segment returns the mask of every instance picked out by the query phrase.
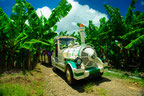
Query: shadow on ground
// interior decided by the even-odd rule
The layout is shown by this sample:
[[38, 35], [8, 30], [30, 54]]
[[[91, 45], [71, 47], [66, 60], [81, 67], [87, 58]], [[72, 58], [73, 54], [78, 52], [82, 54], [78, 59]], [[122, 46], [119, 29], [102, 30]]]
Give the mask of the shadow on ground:
[[[89, 78], [81, 80], [77, 80], [75, 84], [73, 85], [68, 85], [71, 87], [75, 90], [79, 92], [80, 93], [81, 93], [85, 92], [84, 87], [86, 84], [92, 83], [96, 85], [97, 86], [102, 83], [105, 82], [110, 82], [111, 80], [107, 78], [103, 77], [99, 78], [96, 78], [92, 77], [94, 78]], [[65, 73], [64, 73], [58, 69], [57, 68], [53, 68], [53, 71], [64, 80], [65, 80], [66, 83]]]
[[110, 82], [111, 80], [107, 78], [103, 77], [99, 78], [96, 78], [92, 77], [94, 78], [89, 78], [77, 81], [76, 84], [71, 86], [71, 87], [81, 93], [85, 92], [84, 87], [86, 85], [91, 83], [97, 86], [102, 83], [105, 82]]
[[47, 63], [42, 62], [40, 63], [46, 67], [52, 68], [52, 65]]

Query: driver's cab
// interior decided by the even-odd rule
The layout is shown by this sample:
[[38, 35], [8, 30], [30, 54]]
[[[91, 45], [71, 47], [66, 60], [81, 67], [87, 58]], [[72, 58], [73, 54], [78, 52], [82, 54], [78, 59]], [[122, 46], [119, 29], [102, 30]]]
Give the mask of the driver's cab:
[[55, 56], [55, 61], [59, 63], [64, 63], [64, 59], [63, 54], [62, 54], [65, 49], [68, 48], [73, 47], [76, 43], [75, 42], [76, 38], [71, 36], [59, 36], [61, 37], [57, 37], [55, 40], [55, 46], [56, 44], [55, 49], [55, 53], [54, 58]]

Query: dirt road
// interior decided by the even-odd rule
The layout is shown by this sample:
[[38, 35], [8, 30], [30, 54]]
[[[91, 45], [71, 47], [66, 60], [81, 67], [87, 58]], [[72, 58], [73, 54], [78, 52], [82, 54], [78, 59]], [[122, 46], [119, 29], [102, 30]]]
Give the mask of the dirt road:
[[[94, 79], [82, 80], [78, 81], [76, 85], [72, 86], [68, 85], [65, 80], [65, 74], [58, 70], [54, 71], [51, 67], [46, 67], [42, 65], [41, 64], [41, 68], [44, 75], [45, 85], [44, 92], [46, 93], [43, 95], [48, 96], [144, 96], [144, 89], [141, 88], [136, 86], [136, 85], [125, 83], [124, 81], [117, 79], [108, 78], [104, 77], [100, 79]], [[90, 91], [89, 93], [85, 92], [84, 87], [84, 86], [89, 83], [93, 83], [95, 84], [91, 93]]]

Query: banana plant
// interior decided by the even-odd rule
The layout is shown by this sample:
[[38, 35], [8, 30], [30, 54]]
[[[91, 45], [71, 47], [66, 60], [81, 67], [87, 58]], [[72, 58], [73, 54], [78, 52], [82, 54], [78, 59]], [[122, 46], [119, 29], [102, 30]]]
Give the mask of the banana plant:
[[66, 30], [64, 33], [63, 31], [60, 31], [59, 36], [68, 36], [69, 35]]
[[9, 36], [9, 32], [5, 31], [5, 26], [6, 26], [10, 23], [12, 22], [4, 12], [1, 7], [0, 9], [0, 62], [1, 60], [0, 65], [0, 73], [6, 70], [6, 66], [7, 62], [6, 63], [7, 49]]
[[[100, 19], [100, 26], [98, 27], [94, 25], [92, 21], [89, 21], [89, 25], [87, 26], [84, 25], [85, 29], [85, 34], [86, 38], [85, 39], [87, 44], [93, 45], [96, 50], [98, 55], [103, 58], [103, 56], [105, 56], [107, 52], [103, 50], [106, 50], [107, 48], [107, 43], [109, 40], [106, 39], [108, 38], [108, 35], [106, 34], [110, 33], [110, 31], [108, 27], [107, 29], [108, 25], [108, 21], [106, 21], [105, 17], [104, 17]], [[79, 26], [80, 26], [80, 23], [76, 24]], [[106, 40], [108, 41], [106, 43]]]
[[[61, 18], [67, 15], [71, 8], [71, 6], [66, 0], [62, 0], [59, 4], [59, 6], [53, 10], [51, 15], [50, 16], [48, 20], [44, 17], [39, 18], [34, 9], [30, 3], [26, 2], [27, 5], [29, 18], [28, 17], [29, 26], [31, 27], [32, 31], [30, 31], [29, 36], [30, 41], [25, 42], [23, 45], [25, 48], [32, 48], [32, 46], [36, 46], [33, 48], [38, 49], [39, 47], [39, 46], [43, 49], [48, 49], [46, 50], [52, 51], [54, 47], [54, 42], [53, 38], [58, 34], [55, 32], [57, 28], [55, 25]], [[39, 56], [34, 57], [36, 58]]]
[[[84, 26], [86, 30], [85, 35], [86, 33], [86, 43], [90, 43], [96, 46], [96, 50], [99, 52], [101, 52], [97, 54], [107, 54], [106, 58], [107, 57], [111, 58], [111, 60], [115, 66], [120, 67], [119, 60], [120, 60], [124, 57], [128, 57], [129, 53], [128, 52], [132, 50], [125, 50], [127, 49], [134, 48], [140, 50], [139, 48], [143, 48], [141, 47], [136, 47], [139, 46], [143, 46], [143, 30], [144, 30], [143, 27], [144, 22], [143, 21], [143, 12], [139, 12], [133, 13], [133, 9], [135, 8], [135, 4], [137, 0], [132, 0], [131, 5], [130, 5], [125, 18], [122, 16], [121, 15], [118, 8], [114, 8], [114, 7], [108, 5], [104, 5], [105, 8], [109, 16], [110, 17], [108, 21], [105, 21], [105, 18], [101, 18], [100, 20], [100, 24], [99, 28], [95, 28], [97, 27], [91, 22], [93, 21], [89, 21], [89, 25], [88, 26]], [[126, 65], [128, 65], [128, 61], [127, 64], [125, 61]]]
[[[70, 10], [72, 6], [65, 0], [63, 0], [60, 2], [58, 7], [54, 9], [49, 19], [48, 20], [43, 16], [39, 18], [36, 13], [34, 9], [31, 4], [25, 1], [26, 0], [20, 1], [22, 0], [16, 0], [16, 4], [13, 6], [12, 11], [14, 13], [12, 13], [10, 18], [5, 14], [1, 8], [0, 9], [0, 22], [1, 26], [0, 27], [0, 46], [1, 50], [0, 51], [2, 54], [0, 54], [0, 56], [1, 58], [3, 53], [4, 59], [2, 60], [2, 64], [0, 61], [1, 68], [2, 69], [4, 64], [5, 65], [6, 65], [8, 69], [9, 70], [10, 70], [15, 67], [21, 68], [32, 69], [35, 67], [38, 60], [39, 52], [39, 47], [44, 48], [51, 50], [55, 47], [53, 47], [54, 45], [53, 38], [58, 34], [55, 32], [57, 28], [55, 25], [59, 20], [67, 15]], [[29, 24], [30, 25], [25, 24], [26, 20], [28, 20]], [[58, 14], [57, 11], [60, 10], [60, 11]], [[7, 63], [5, 62], [6, 60], [7, 62]]]
[[[106, 5], [105, 4], [105, 8], [110, 17], [109, 22], [110, 20], [109, 26], [112, 31], [110, 35], [112, 40], [113, 41], [117, 40], [118, 42], [121, 46], [119, 46], [120, 48], [119, 52], [118, 51], [115, 51], [119, 49], [114, 47], [118, 47], [116, 46], [111, 47], [112, 51], [114, 52], [110, 52], [116, 54], [117, 54], [120, 52], [123, 52], [124, 54], [119, 55], [119, 57], [124, 56], [125, 58], [125, 62], [126, 60], [127, 62], [128, 58], [134, 59], [137, 57], [133, 58], [132, 57], [131, 55], [134, 54], [132, 51], [133, 50], [137, 51], [135, 54], [139, 53], [140, 56], [140, 53], [143, 53], [142, 49], [144, 45], [143, 46], [144, 37], [143, 32], [144, 28], [143, 30], [144, 21], [143, 23], [144, 12], [138, 12], [138, 11], [134, 13], [133, 10], [134, 8], [135, 10], [135, 5], [137, 1], [138, 0], [132, 0], [131, 4], [130, 5], [126, 15], [125, 18], [120, 15], [120, 13], [117, 8], [113, 8], [112, 6]], [[127, 65], [130, 63], [126, 62], [125, 63], [125, 65]], [[120, 59], [116, 61], [118, 61], [121, 59], [119, 58]], [[120, 51], [121, 49], [123, 51]], [[141, 57], [143, 57], [142, 54]], [[129, 60], [129, 61], [133, 61], [131, 60]], [[142, 62], [141, 59], [140, 61]], [[116, 57], [115, 55], [114, 57]]]
[[[26, 2], [28, 9], [28, 13], [29, 17], [28, 20], [29, 24], [33, 31], [33, 32], [28, 35], [34, 35], [29, 37], [33, 37], [31, 38], [36, 39], [40, 41], [39, 44], [40, 42], [44, 44], [44, 43], [48, 43], [50, 45], [52, 44], [53, 46], [53, 39], [50, 38], [54, 38], [57, 34], [56, 32], [55, 34], [56, 28], [55, 24], [62, 18], [66, 16], [72, 7], [66, 0], [62, 0], [59, 4], [59, 6], [52, 11], [52, 13], [48, 19], [48, 21], [45, 17], [39, 18], [34, 9], [30, 3]], [[46, 48], [49, 49], [49, 47]], [[44, 24], [43, 22], [44, 20]], [[52, 47], [51, 45], [50, 47]]]

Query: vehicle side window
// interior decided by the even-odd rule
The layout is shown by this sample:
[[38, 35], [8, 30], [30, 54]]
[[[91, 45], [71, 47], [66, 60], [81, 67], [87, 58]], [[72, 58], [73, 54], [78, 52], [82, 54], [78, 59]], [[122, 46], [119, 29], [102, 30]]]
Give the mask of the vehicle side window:
[[63, 40], [61, 40], [60, 43], [60, 49], [68, 48], [67, 47], [67, 42]]
[[60, 44], [59, 42], [60, 46], [60, 49], [68, 48], [69, 46], [74, 45], [74, 40], [73, 39], [69, 39], [68, 38], [60, 40]]

